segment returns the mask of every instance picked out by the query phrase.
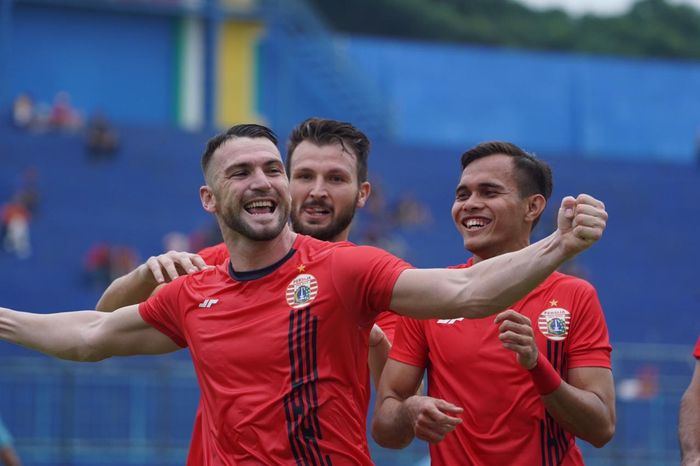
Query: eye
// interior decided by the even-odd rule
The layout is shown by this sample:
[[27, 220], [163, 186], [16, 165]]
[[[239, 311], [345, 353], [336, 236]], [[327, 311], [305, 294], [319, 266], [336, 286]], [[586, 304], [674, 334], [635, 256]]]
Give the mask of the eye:
[[491, 198], [495, 197], [499, 194], [497, 191], [493, 190], [488, 190], [483, 193], [484, 197]]
[[248, 175], [248, 172], [244, 170], [236, 170], [238, 171], [231, 172], [228, 178], [239, 178], [237, 179], [243, 178]]
[[329, 181], [333, 183], [343, 183], [345, 180], [342, 176], [338, 175], [332, 175], [329, 177]]
[[456, 194], [455, 199], [458, 201], [466, 201], [469, 197], [469, 193], [464, 191], [458, 191]]
[[293, 178], [296, 180], [307, 181], [312, 179], [312, 177], [310, 173], [306, 172], [298, 172], [296, 173], [295, 173]]

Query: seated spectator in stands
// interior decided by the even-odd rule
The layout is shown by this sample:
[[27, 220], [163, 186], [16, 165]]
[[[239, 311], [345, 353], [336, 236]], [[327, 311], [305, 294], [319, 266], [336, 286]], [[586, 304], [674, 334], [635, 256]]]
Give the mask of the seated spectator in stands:
[[14, 101], [13, 106], [12, 119], [15, 126], [19, 128], [26, 129], [31, 127], [35, 122], [35, 111], [33, 99], [27, 94], [19, 94]]
[[88, 152], [93, 159], [105, 158], [112, 155], [117, 151], [119, 144], [119, 137], [117, 132], [104, 115], [100, 113], [96, 113], [88, 122], [87, 131], [87, 146]]
[[21, 466], [20, 460], [13, 447], [13, 439], [0, 418], [0, 460], [4, 466]]
[[74, 131], [80, 129], [82, 126], [82, 119], [78, 111], [73, 108], [71, 103], [69, 94], [66, 92], [61, 92], [56, 95], [49, 117], [49, 123], [52, 128], [62, 130]]
[[2, 241], [5, 251], [14, 254], [21, 259], [28, 258], [31, 254], [31, 246], [29, 236], [29, 222], [31, 218], [31, 214], [24, 204], [16, 196], [12, 200], [4, 205], [0, 210], [0, 219], [2, 226]]

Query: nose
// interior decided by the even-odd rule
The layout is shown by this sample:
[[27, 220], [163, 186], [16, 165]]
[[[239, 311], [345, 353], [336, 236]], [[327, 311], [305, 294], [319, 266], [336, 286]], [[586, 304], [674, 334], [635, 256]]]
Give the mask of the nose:
[[471, 211], [476, 210], [483, 208], [483, 203], [480, 197], [476, 193], [472, 194], [466, 199], [462, 202], [461, 210], [467, 211]]
[[323, 198], [327, 196], [327, 192], [325, 182], [322, 177], [318, 176], [315, 180], [311, 187], [309, 194], [312, 198], [316, 199]]
[[270, 180], [265, 172], [261, 169], [256, 169], [253, 174], [251, 181], [251, 189], [259, 191], [267, 191], [271, 189], [271, 184]]

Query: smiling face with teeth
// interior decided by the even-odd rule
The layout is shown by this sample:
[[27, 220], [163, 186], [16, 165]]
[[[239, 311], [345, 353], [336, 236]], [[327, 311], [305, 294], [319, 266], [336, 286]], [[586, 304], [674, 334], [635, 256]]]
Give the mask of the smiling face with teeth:
[[533, 223], [545, 207], [544, 197], [538, 194], [522, 197], [519, 188], [512, 156], [496, 154], [474, 160], [464, 170], [456, 190], [455, 200], [452, 207], [453, 220], [464, 241], [465, 248], [474, 254], [475, 262], [508, 252], [519, 250], [528, 245]]
[[290, 162], [290, 188], [292, 200], [291, 220], [294, 231], [328, 241], [338, 241], [347, 240], [350, 227], [356, 208], [363, 207], [370, 192], [369, 182], [358, 183], [356, 155], [339, 143], [318, 145], [306, 140], [297, 145]]
[[225, 141], [213, 154], [205, 174], [208, 184], [200, 189], [204, 209], [216, 214], [224, 233], [227, 229], [237, 236], [256, 241], [267, 241], [276, 238], [284, 228], [288, 219], [290, 208], [289, 185], [278, 149], [272, 142], [264, 138], [235, 137]]

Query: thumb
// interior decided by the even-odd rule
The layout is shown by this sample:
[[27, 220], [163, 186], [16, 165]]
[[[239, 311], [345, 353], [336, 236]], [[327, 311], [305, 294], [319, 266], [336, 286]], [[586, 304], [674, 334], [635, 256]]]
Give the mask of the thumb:
[[560, 208], [558, 212], [557, 225], [558, 229], [562, 231], [567, 231], [573, 228], [574, 211], [576, 202], [575, 198], [571, 196], [567, 196], [562, 199]]

